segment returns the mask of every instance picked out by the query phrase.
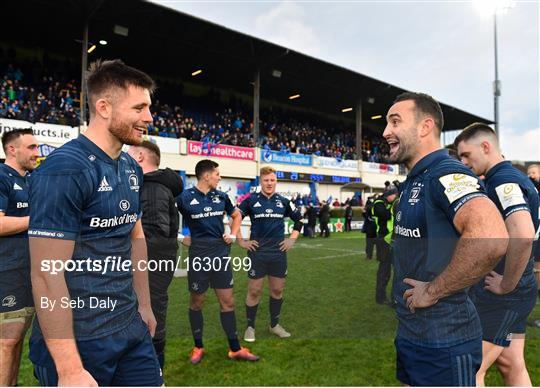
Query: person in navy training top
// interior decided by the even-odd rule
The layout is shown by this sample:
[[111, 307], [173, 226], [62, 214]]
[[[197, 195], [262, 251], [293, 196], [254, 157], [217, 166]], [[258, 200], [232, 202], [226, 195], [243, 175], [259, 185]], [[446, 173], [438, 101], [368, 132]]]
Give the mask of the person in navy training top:
[[529, 315], [536, 304], [537, 296], [536, 283], [533, 270], [534, 265], [533, 244], [539, 225], [539, 214], [540, 200], [537, 190], [527, 176], [516, 168], [502, 156], [497, 135], [487, 124], [475, 123], [465, 128], [455, 140], [454, 144], [463, 163], [478, 175], [485, 176], [484, 182], [488, 196], [496, 205], [503, 217], [510, 238], [506, 255], [488, 275], [472, 288], [470, 293], [481, 320], [483, 335], [483, 356], [482, 365], [477, 375], [477, 384], [483, 386], [485, 375], [490, 366], [496, 362], [507, 386], [532, 386], [526, 366], [524, 355], [526, 323]]
[[[243, 240], [240, 232], [238, 241], [239, 245], [248, 250], [248, 254], [251, 260], [251, 268], [248, 272], [249, 282], [246, 303], [247, 327], [243, 339], [248, 342], [255, 342], [255, 321], [265, 277], [268, 277], [270, 322], [269, 331], [280, 338], [286, 338], [292, 336], [279, 323], [283, 298], [283, 293], [287, 271], [287, 253], [293, 246], [303, 226], [301, 213], [291, 201], [276, 192], [277, 179], [276, 170], [271, 167], [264, 167], [260, 170], [261, 192], [253, 193], [240, 204], [239, 208], [243, 217], [249, 216], [251, 221], [250, 239]], [[295, 223], [289, 238], [285, 238], [284, 229], [284, 220], [287, 216]]]
[[441, 149], [440, 136], [443, 126], [443, 115], [439, 104], [427, 94], [406, 92], [398, 96], [386, 115], [387, 125], [383, 134], [390, 148], [389, 162], [403, 163], [409, 171], [407, 178], [400, 186], [400, 200], [395, 212], [393, 252], [394, 276], [393, 294], [398, 322], [395, 344], [397, 352], [397, 377], [403, 384], [419, 386], [475, 386], [475, 375], [481, 363], [482, 350], [480, 322], [474, 306], [467, 294], [467, 289], [492, 270], [506, 249], [508, 236], [502, 218], [485, 193], [479, 178], [460, 162], [449, 156], [447, 150]]
[[2, 137], [2, 145], [6, 156], [5, 163], [0, 164], [0, 334], [0, 386], [16, 386], [24, 337], [34, 314], [34, 305], [31, 291], [29, 254], [27, 232], [29, 220], [28, 211], [28, 196], [27, 175], [37, 167], [38, 144], [33, 134], [33, 129], [16, 129], [4, 133]]
[[148, 282], [146, 245], [141, 220], [139, 190], [143, 180], [142, 170], [132, 158], [121, 150], [124, 144], [138, 145], [152, 120], [150, 105], [155, 83], [148, 75], [117, 60], [95, 62], [90, 66], [87, 78], [90, 119], [88, 129], [76, 139], [69, 142], [52, 153], [32, 176], [30, 184], [30, 215], [29, 238], [32, 266], [32, 282], [38, 320], [34, 320], [29, 356], [34, 365], [34, 373], [41, 385], [88, 386], [161, 386], [163, 381], [159, 364], [152, 342], [156, 322], [151, 308]]
[[[203, 318], [202, 309], [206, 293], [210, 286], [214, 289], [220, 305], [220, 316], [221, 324], [229, 343], [228, 358], [233, 359], [251, 361], [257, 361], [259, 357], [251, 353], [248, 348], [241, 347], [238, 339], [235, 313], [233, 287], [234, 282], [231, 264], [230, 250], [231, 244], [235, 241], [241, 222], [241, 213], [232, 203], [227, 194], [217, 189], [220, 179], [219, 164], [207, 158], [198, 162], [195, 167], [195, 174], [197, 178], [197, 183], [194, 187], [184, 190], [177, 200], [178, 207], [190, 232], [190, 236], [184, 238], [183, 244], [189, 246], [188, 267], [188, 286], [190, 294], [189, 306], [189, 319], [195, 346], [190, 353], [190, 360], [193, 365], [200, 363], [204, 355], [203, 332]], [[225, 215], [231, 216], [230, 234], [225, 233], [224, 220]]]

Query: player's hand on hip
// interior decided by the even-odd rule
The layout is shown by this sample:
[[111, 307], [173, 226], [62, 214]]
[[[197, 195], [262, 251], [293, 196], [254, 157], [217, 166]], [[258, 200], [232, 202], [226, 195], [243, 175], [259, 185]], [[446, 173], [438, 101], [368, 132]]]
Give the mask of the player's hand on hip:
[[406, 303], [406, 305], [413, 314], [417, 308], [424, 308], [429, 307], [437, 303], [438, 300], [428, 293], [429, 282], [424, 282], [408, 278], [404, 278], [403, 282], [413, 287], [404, 292], [403, 297]]
[[503, 295], [510, 292], [515, 288], [506, 287], [503, 280], [503, 276], [492, 270], [485, 278], [485, 285], [484, 289], [498, 295]]
[[189, 236], [184, 236], [182, 240], [182, 244], [187, 247], [189, 247], [191, 244], [191, 237]]
[[238, 239], [238, 244], [243, 248], [248, 250], [249, 251], [255, 251], [259, 246], [258, 242], [255, 240]]
[[143, 321], [147, 326], [149, 330], [151, 337], [154, 337], [157, 325], [157, 322], [150, 306], [146, 307], [139, 307], [139, 312]]
[[223, 236], [223, 240], [229, 245], [235, 242], [236, 240], [236, 235], [232, 234], [224, 234]]
[[279, 245], [281, 251], [286, 252], [290, 250], [292, 248], [296, 241], [296, 239], [291, 238], [287, 238], [283, 240]]
[[96, 381], [88, 371], [84, 369], [79, 369], [79, 370], [72, 372], [64, 374], [58, 374], [58, 386], [71, 386], [73, 387], [77, 386], [94, 387], [99, 387]]

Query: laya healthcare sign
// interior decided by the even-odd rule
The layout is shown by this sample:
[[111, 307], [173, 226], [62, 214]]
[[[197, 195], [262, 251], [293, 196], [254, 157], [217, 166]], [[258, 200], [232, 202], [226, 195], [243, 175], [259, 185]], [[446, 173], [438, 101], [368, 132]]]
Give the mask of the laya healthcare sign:
[[255, 150], [254, 148], [217, 144], [211, 144], [203, 148], [203, 142], [197, 141], [188, 141], [187, 150], [188, 155], [209, 156], [226, 158], [240, 160], [255, 160]]

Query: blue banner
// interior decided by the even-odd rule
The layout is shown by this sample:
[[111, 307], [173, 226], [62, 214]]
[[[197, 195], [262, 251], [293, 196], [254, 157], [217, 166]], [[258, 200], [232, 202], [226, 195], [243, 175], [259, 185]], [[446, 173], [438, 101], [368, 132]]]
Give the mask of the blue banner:
[[265, 149], [261, 149], [261, 162], [266, 163], [273, 163], [294, 165], [307, 166], [312, 166], [312, 159], [311, 155], [307, 155], [295, 153], [276, 151]]

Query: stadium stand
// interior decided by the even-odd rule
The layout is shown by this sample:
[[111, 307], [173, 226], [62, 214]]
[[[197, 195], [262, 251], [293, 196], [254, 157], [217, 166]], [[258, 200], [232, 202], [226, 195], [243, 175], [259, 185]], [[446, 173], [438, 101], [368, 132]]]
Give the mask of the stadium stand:
[[[76, 67], [72, 62], [55, 60], [45, 54], [41, 63], [37, 60], [16, 62], [16, 54], [13, 50], [6, 52], [0, 47], [0, 117], [11, 119], [75, 126], [79, 124], [79, 83], [76, 79]], [[230, 96], [227, 104], [222, 101], [219, 91], [211, 90], [206, 96], [196, 97], [182, 95], [181, 90], [175, 94], [167, 90], [174, 88], [164, 83], [158, 93], [169, 97], [167, 102], [163, 102], [159, 99], [154, 102], [152, 109], [154, 123], [149, 129], [149, 134], [165, 137], [184, 138], [206, 142], [212, 144], [225, 144], [251, 147], [255, 146], [252, 136], [252, 119], [249, 115], [249, 106]], [[326, 122], [322, 125], [312, 123], [318, 119], [302, 113], [284, 111], [274, 108], [261, 112], [261, 135], [259, 144], [262, 148], [289, 153], [311, 154], [340, 159], [355, 159], [355, 133], [341, 124]], [[366, 135], [362, 143], [362, 160], [379, 163], [384, 162], [387, 154], [387, 144], [380, 138]], [[177, 103], [169, 103], [174, 99], [183, 101], [180, 107]]]

